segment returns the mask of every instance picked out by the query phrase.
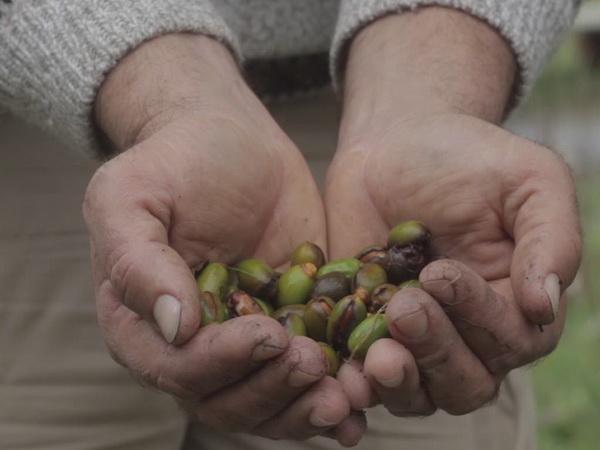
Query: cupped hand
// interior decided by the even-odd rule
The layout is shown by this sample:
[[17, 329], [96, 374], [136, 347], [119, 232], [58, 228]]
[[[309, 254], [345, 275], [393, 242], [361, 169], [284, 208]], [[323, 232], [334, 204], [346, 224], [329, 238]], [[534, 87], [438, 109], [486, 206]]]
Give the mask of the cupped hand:
[[[404, 289], [396, 295], [386, 309], [387, 323], [394, 339], [372, 346], [363, 366], [347, 367], [345, 387], [356, 405], [364, 405], [378, 397], [395, 414], [431, 413], [436, 406], [454, 414], [468, 413], [493, 399], [506, 373], [548, 354], [557, 344], [564, 325], [566, 307], [563, 294], [578, 270], [581, 246], [574, 187], [570, 171], [562, 159], [552, 151], [521, 138], [483, 120], [455, 112], [380, 119], [361, 137], [344, 141], [350, 145], [339, 149], [328, 175], [326, 198], [330, 254], [334, 257], [356, 253], [362, 246], [384, 242], [389, 229], [403, 220], [420, 219], [432, 229], [434, 253], [448, 257], [431, 263], [420, 275], [422, 289]], [[360, 382], [357, 370], [364, 370], [370, 386]]]
[[246, 257], [258, 257], [275, 266], [285, 263], [297, 245], [306, 239], [324, 245], [324, 215], [321, 199], [302, 156], [246, 86], [228, 52], [221, 45], [205, 37], [176, 35], [149, 41], [124, 59], [114, 70], [100, 92], [96, 110], [100, 127], [122, 152], [102, 166], [89, 184], [83, 209], [91, 236], [92, 262], [100, 326], [112, 356], [145, 382], [174, 396], [194, 416], [209, 425], [228, 431], [241, 431], [274, 438], [299, 439], [325, 433], [336, 437], [335, 427], [351, 418], [348, 401], [337, 380], [325, 377], [325, 357], [316, 343], [303, 338], [288, 339], [282, 327], [273, 319], [257, 316], [239, 318], [200, 329], [199, 297], [192, 269], [205, 260], [232, 263]]

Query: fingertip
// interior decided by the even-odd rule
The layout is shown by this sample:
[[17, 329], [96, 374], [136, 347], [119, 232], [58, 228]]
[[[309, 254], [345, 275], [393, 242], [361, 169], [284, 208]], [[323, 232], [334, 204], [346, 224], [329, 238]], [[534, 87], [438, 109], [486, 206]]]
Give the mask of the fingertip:
[[372, 405], [376, 396], [363, 370], [363, 363], [355, 360], [353, 361], [344, 363], [340, 368], [336, 377], [341, 384], [344, 391], [348, 397], [352, 409], [359, 410], [366, 408]]
[[219, 325], [223, 328], [223, 332], [234, 339], [231, 343], [233, 346], [237, 347], [236, 339], [242, 339], [246, 345], [249, 342], [254, 344], [252, 348], [250, 356], [253, 361], [258, 363], [273, 359], [284, 353], [290, 344], [290, 340], [285, 330], [277, 321], [270, 317], [256, 314], [252, 314], [236, 318], [225, 322]]
[[324, 377], [319, 383], [318, 389], [329, 389], [333, 392], [338, 392], [339, 395], [330, 397], [328, 401], [320, 403], [313, 409], [309, 415], [309, 423], [314, 426], [319, 427], [332, 427], [341, 423], [350, 415], [351, 411], [350, 403], [336, 380], [330, 377]]
[[391, 389], [399, 387], [405, 379], [404, 360], [405, 356], [401, 344], [392, 339], [380, 339], [373, 344], [370, 349], [365, 360], [365, 373], [367, 377], [372, 379], [385, 388]]
[[131, 242], [120, 249], [111, 266], [109, 279], [119, 299], [126, 307], [154, 325], [169, 344], [181, 345], [189, 340], [199, 329], [201, 316], [199, 294], [192, 271], [177, 252], [167, 245], [157, 242]]
[[558, 314], [559, 305], [561, 294], [561, 282], [556, 274], [548, 274], [550, 275], [536, 277], [526, 276], [524, 281], [520, 287], [515, 288], [521, 309], [527, 318], [532, 322], [538, 325], [549, 325], [554, 321]]
[[362, 411], [355, 410], [342, 422], [335, 428], [336, 439], [341, 446], [346, 447], [353, 447], [359, 444], [367, 429], [367, 420], [364, 412]]
[[173, 296], [167, 294], [163, 294], [155, 301], [153, 309], [153, 316], [163, 336], [167, 343], [173, 343], [180, 327], [181, 315], [181, 302]]

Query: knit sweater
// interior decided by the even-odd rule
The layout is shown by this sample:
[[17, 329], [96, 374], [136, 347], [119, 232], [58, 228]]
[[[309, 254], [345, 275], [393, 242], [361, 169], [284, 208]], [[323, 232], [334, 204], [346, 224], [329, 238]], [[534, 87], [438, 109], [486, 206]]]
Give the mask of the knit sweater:
[[520, 86], [516, 89], [520, 96], [527, 92], [574, 19], [580, 0], [228, 0], [76, 0], [0, 0], [0, 106], [51, 130], [73, 146], [94, 153], [98, 148], [92, 124], [92, 112], [95, 96], [107, 74], [123, 56], [146, 40], [166, 33], [179, 32], [200, 33], [214, 37], [229, 47], [239, 61], [251, 67], [254, 61], [277, 61], [305, 55], [312, 56], [328, 53], [331, 78], [337, 81], [342, 72], [349, 43], [360, 29], [383, 15], [408, 11], [426, 5], [441, 5], [465, 11], [493, 26], [510, 44], [518, 62]]

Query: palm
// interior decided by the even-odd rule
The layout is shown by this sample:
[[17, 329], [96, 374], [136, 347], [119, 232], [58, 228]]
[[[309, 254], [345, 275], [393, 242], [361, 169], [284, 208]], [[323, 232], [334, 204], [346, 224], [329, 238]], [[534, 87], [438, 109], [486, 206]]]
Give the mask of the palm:
[[[489, 124], [465, 117], [434, 116], [425, 121], [407, 122], [387, 133], [379, 134], [376, 141], [368, 144], [373, 150], [363, 155], [338, 155], [330, 173], [327, 196], [330, 243], [335, 253], [353, 253], [362, 246], [384, 241], [387, 231], [398, 222], [411, 219], [421, 220], [431, 227], [434, 238], [434, 252], [463, 261], [490, 281], [509, 276], [511, 259], [514, 246], [512, 224], [519, 204], [518, 180], [526, 178], [524, 171], [519, 169], [519, 161], [511, 157], [510, 147], [514, 136]], [[342, 238], [335, 240], [339, 229], [343, 229]], [[362, 170], [346, 169], [362, 165]], [[344, 237], [359, 236], [355, 241]], [[521, 148], [520, 157], [526, 158]]]
[[120, 197], [134, 212], [160, 221], [161, 241], [166, 242], [192, 267], [202, 259], [208, 259], [229, 262], [251, 255], [259, 256], [276, 265], [284, 263], [298, 243], [305, 239], [323, 243], [324, 221], [322, 203], [309, 171], [298, 152], [283, 133], [269, 129], [263, 124], [230, 120], [213, 122], [208, 130], [198, 125], [205, 119], [197, 116], [178, 121], [162, 129], [145, 141], [108, 163], [99, 178], [105, 199]]

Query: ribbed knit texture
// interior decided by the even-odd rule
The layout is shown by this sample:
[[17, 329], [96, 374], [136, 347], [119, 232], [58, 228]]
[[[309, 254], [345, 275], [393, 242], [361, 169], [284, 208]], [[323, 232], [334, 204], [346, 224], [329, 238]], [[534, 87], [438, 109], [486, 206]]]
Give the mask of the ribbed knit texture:
[[305, 54], [325, 52], [329, 50], [335, 27], [339, 0], [212, 0], [214, 5], [230, 28], [235, 31], [245, 59], [262, 58], [276, 58], [294, 56], [300, 53]]
[[236, 37], [249, 57], [269, 58], [326, 51], [331, 41], [331, 70], [334, 81], [341, 79], [349, 42], [363, 26], [386, 14], [398, 13], [425, 5], [442, 5], [460, 9], [488, 22], [504, 36], [517, 56], [520, 72], [518, 94], [522, 95], [528, 90], [573, 20], [579, 0], [340, 0], [212, 0], [158, 0], [22, 0], [6, 3], [2, 0], [0, 7], [0, 106], [48, 128], [76, 147], [87, 150], [98, 149], [91, 122], [94, 98], [105, 76], [126, 53], [144, 41], [168, 32], [197, 32], [216, 37], [237, 53]]
[[122, 56], [144, 41], [169, 32], [196, 32], [216, 37], [233, 49], [237, 48], [234, 38], [208, 0], [138, 0], [132, 1], [112, 0], [22, 0], [4, 6], [0, 20], [0, 103], [15, 113], [50, 129], [72, 145], [90, 151], [98, 152], [99, 148], [92, 126], [92, 109], [96, 93], [106, 75]]
[[516, 56], [519, 67], [519, 84], [515, 90], [517, 98], [512, 101], [513, 105], [528, 92], [550, 56], [556, 48], [574, 19], [581, 0], [341, 0], [339, 17], [332, 46], [330, 63], [333, 81], [339, 84], [342, 77], [349, 44], [354, 36], [365, 26], [378, 18], [391, 13], [399, 13], [428, 5], [446, 6], [464, 11], [490, 24], [507, 40]]

